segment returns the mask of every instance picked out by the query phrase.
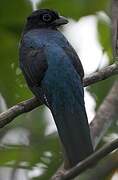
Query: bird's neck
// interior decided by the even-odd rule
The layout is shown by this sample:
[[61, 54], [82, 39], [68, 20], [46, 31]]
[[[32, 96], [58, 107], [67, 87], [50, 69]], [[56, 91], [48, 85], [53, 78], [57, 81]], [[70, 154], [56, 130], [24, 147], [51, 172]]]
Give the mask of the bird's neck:
[[24, 34], [25, 33], [31, 30], [38, 29], [48, 29], [57, 30], [57, 28], [56, 27], [48, 26], [44, 26], [44, 24], [41, 25], [40, 23], [40, 25], [32, 23], [26, 23], [24, 30]]

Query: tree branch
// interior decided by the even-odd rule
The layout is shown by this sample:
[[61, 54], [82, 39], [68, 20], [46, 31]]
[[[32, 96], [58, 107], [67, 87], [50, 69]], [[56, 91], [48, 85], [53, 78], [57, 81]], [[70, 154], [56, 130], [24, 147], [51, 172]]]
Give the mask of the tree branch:
[[112, 142], [106, 145], [97, 151], [86, 159], [81, 162], [74, 167], [68, 171], [65, 172], [65, 173], [58, 177], [58, 180], [69, 180], [75, 177], [79, 174], [86, 170], [89, 166], [89, 168], [94, 165], [108, 154], [117, 148], [118, 148], [118, 139], [117, 139]]
[[112, 76], [113, 75], [117, 75], [118, 73], [118, 63], [114, 63], [114, 64], [108, 66], [104, 68], [97, 72], [95, 72], [84, 78], [84, 86], [87, 86], [95, 83], [106, 79]]
[[100, 106], [94, 118], [90, 124], [90, 126], [92, 141], [95, 149], [96, 145], [97, 146], [101, 139], [104, 135], [109, 127], [111, 126], [112, 122], [115, 122], [118, 118], [118, 80], [116, 80], [113, 85], [110, 91], [106, 97], [103, 102]]
[[113, 53], [114, 57], [118, 60], [118, 1], [116, 0], [111, 0], [111, 21], [112, 19], [111, 23], [112, 37], [112, 45]]
[[6, 124], [10, 123], [13, 119], [22, 114], [28, 112], [41, 105], [43, 104], [35, 98], [37, 97], [34, 97], [30, 99], [22, 102], [8, 109], [7, 111], [0, 114], [0, 128], [4, 127]]
[[101, 159], [95, 166], [90, 169], [86, 169], [86, 170], [85, 174], [84, 172], [79, 175], [80, 176], [74, 179], [78, 180], [76, 179], [83, 180], [102, 180], [107, 178], [105, 177], [108, 177], [111, 173], [115, 172], [118, 167], [118, 150], [114, 151], [113, 152], [108, 154], [105, 158]]
[[[4, 127], [6, 124], [10, 123], [13, 119], [22, 114], [28, 112], [41, 105], [42, 105], [41, 101], [37, 100], [36, 97], [34, 97], [30, 99], [20, 103], [12, 107], [5, 112], [1, 113], [0, 116], [0, 128]], [[111, 65], [107, 67], [106, 67], [98, 72], [93, 73], [88, 76], [84, 78], [84, 86], [87, 86], [97, 82], [105, 79], [113, 75], [114, 75], [118, 74], [118, 64], [116, 63], [115, 63]]]

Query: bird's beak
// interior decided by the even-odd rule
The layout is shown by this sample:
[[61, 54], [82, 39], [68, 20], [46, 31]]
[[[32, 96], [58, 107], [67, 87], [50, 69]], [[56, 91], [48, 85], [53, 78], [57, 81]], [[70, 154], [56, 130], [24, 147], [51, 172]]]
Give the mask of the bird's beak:
[[55, 22], [54, 20], [52, 24], [56, 26], [58, 26], [63, 25], [68, 23], [68, 21], [65, 17], [61, 16], [60, 15], [59, 19], [56, 19]]

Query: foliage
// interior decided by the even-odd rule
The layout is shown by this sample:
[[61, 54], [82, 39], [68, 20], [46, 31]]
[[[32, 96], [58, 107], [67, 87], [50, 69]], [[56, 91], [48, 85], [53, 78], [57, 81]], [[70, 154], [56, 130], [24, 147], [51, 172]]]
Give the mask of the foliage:
[[[43, 163], [43, 173], [40, 177], [40, 180], [45, 180], [52, 176], [61, 163], [62, 161], [62, 156], [58, 139], [57, 134], [54, 133], [49, 135], [45, 133], [48, 126], [47, 120], [44, 115], [45, 108], [43, 107], [35, 110], [29, 113], [16, 118], [16, 120], [6, 127], [0, 131], [0, 137], [1, 142], [0, 147], [0, 166], [7, 165], [8, 162], [16, 162], [12, 165], [18, 167], [22, 162], [27, 162], [26, 169], [30, 170], [39, 166], [37, 165]], [[32, 96], [26, 85], [20, 70], [18, 67], [18, 48], [21, 34], [26, 17], [32, 11], [31, 2], [27, 0], [13, 0], [11, 1], [5, 0], [0, 2], [0, 41], [1, 39], [0, 48], [0, 92], [4, 98], [5, 102], [9, 107], [15, 104]], [[109, 2], [106, 0], [98, 0], [100, 1], [88, 0], [44, 0], [36, 5], [40, 8], [44, 7], [47, 8], [56, 9], [63, 15], [73, 19], [77, 20], [83, 16], [94, 14], [97, 16], [96, 14], [98, 11], [105, 10]], [[110, 28], [108, 24], [102, 20], [104, 19], [98, 19], [98, 39], [109, 58], [109, 63], [111, 63], [111, 48], [109, 44], [110, 40]], [[100, 105], [106, 95], [112, 84], [115, 78], [110, 79], [105, 81], [89, 87], [90, 92], [95, 95], [96, 99], [97, 107]], [[28, 134], [28, 144], [22, 144], [22, 142], [16, 145], [15, 145], [10, 142], [10, 144], [5, 144], [5, 137], [11, 132], [17, 131], [19, 129], [24, 129]], [[38, 179], [38, 177], [35, 177], [34, 180]], [[98, 90], [102, 88], [102, 92]]]
[[63, 0], [65, 1], [61, 0], [59, 1], [57, 0], [43, 0], [41, 4], [39, 4], [39, 7], [43, 8], [46, 7], [50, 8], [55, 9], [65, 16], [69, 17], [70, 18], [74, 18], [72, 19], [78, 20], [80, 17], [92, 14], [94, 14], [98, 11], [104, 10], [105, 9], [107, 0], [99, 0], [99, 3], [95, 2], [97, 1], [91, 0]]

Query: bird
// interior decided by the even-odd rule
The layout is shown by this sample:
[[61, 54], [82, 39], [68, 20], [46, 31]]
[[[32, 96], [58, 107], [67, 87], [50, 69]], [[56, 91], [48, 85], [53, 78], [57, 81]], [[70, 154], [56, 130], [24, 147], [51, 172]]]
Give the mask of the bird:
[[45, 105], [49, 108], [51, 112], [55, 122], [62, 145], [68, 161], [68, 167], [66, 168], [71, 168], [86, 158], [94, 152], [93, 148], [85, 105], [84, 99], [84, 95], [83, 82], [84, 72], [82, 64], [76, 52], [65, 36], [61, 32], [59, 27], [64, 25], [68, 23], [68, 20], [64, 17], [60, 15], [57, 11], [50, 9], [39, 9], [32, 12], [27, 18], [25, 26], [21, 36], [19, 51], [19, 64], [25, 79], [27, 83], [29, 88], [36, 97], [38, 99]]

